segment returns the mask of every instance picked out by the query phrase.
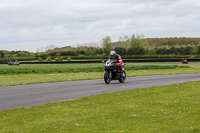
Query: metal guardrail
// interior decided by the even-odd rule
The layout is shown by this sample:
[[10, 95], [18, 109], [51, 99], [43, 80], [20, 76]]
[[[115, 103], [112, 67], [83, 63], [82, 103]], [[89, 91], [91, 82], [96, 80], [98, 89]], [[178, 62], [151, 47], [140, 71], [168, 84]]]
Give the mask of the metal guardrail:
[[[103, 59], [101, 60], [97, 60], [81, 61], [46, 61], [30, 62], [20, 62], [20, 64], [62, 64], [77, 63], [103, 63], [101, 62], [106, 60], [107, 59]], [[173, 59], [168, 58], [164, 58], [162, 59], [124, 59], [123, 62], [125, 63], [129, 63], [134, 62], [132, 63], [136, 62], [134, 63], [139, 62], [182, 62], [183, 58], [171, 58]], [[188, 60], [188, 62], [193, 61], [200, 61], [200, 59], [199, 58], [195, 58], [189, 59], [191, 58], [186, 58], [183, 60]], [[0, 62], [0, 64], [7, 64], [7, 62]]]

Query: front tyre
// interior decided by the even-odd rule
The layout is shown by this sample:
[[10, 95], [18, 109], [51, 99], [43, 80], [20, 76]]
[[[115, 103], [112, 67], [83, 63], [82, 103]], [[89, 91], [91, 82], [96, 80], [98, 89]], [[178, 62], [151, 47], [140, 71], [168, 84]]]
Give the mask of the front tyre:
[[109, 84], [110, 83], [112, 78], [111, 73], [111, 72], [106, 71], [104, 75], [104, 80], [106, 84]]
[[121, 76], [120, 79], [117, 80], [121, 83], [124, 83], [126, 79], [126, 75], [125, 71], [123, 71]]

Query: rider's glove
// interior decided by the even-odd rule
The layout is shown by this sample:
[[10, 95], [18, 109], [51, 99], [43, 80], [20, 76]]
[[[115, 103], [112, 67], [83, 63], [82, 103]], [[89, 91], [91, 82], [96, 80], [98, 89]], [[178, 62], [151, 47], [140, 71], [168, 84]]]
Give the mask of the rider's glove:
[[122, 66], [118, 63], [114, 64], [117, 66]]

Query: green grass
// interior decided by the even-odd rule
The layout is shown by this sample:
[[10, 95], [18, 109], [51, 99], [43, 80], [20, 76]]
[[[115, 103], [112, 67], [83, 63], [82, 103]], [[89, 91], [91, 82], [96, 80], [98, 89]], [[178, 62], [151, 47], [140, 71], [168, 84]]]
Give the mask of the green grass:
[[[14, 66], [0, 65], [0, 72], [3, 71], [10, 69], [8, 73], [0, 75], [0, 86], [20, 85], [27, 84], [43, 83], [52, 82], [70, 81], [75, 80], [79, 80], [98, 79], [102, 79], [104, 74], [103, 64], [94, 64], [90, 65], [86, 64], [84, 65], [28, 65]], [[152, 75], [171, 74], [192, 73], [199, 73], [200, 71], [200, 65], [147, 65], [135, 65], [127, 64], [125, 68], [128, 77], [129, 76], [137, 76]], [[25, 74], [24, 68], [29, 71], [29, 69], [39, 69], [37, 70], [42, 72], [40, 73], [29, 73]], [[17, 67], [20, 72], [20, 74], [13, 74], [12, 71], [15, 71], [15, 67], [16, 69]], [[66, 70], [67, 72], [51, 72], [55, 70], [54, 69], [58, 71], [62, 71]], [[90, 71], [90, 69], [92, 69], [97, 72]], [[68, 71], [67, 67], [68, 69], [69, 67], [71, 71]], [[46, 72], [48, 73], [43, 73]]]
[[24, 74], [12, 75], [1, 75], [0, 78], [0, 86], [7, 86], [18, 85], [31, 84], [42, 83], [55, 82], [68, 81], [81, 80], [98, 79], [103, 78], [103, 72], [92, 72], [88, 73], [62, 73], [44, 74], [30, 74], [22, 75]]
[[[103, 64], [87, 64], [85, 65], [29, 65], [11, 66], [1, 65], [0, 68], [0, 74], [3, 75], [8, 75], [25, 74], [43, 74], [62, 73], [71, 73], [90, 72], [102, 72], [104, 71], [104, 67]], [[188, 66], [170, 65], [126, 65], [126, 70], [141, 70], [160, 69], [172, 69], [183, 68], [188, 68]]]
[[196, 82], [190, 82], [182, 84], [177, 84], [165, 86], [145, 88], [112, 93], [91, 96], [69, 101], [45, 104], [43, 105], [4, 111], [0, 111], [0, 132], [5, 133], [24, 133], [28, 132], [39, 133], [49, 132], [70, 133], [82, 133], [98, 132], [100, 133], [105, 132], [118, 133], [122, 132], [127, 133], [200, 133], [200, 114], [199, 116], [200, 109], [200, 81]]
[[[0, 111], [0, 132], [4, 133], [21, 132], [19, 133], [28, 132], [59, 132], [63, 133], [68, 132], [127, 132], [141, 133], [158, 132], [162, 133], [175, 132], [196, 132], [196, 133], [200, 132], [200, 121], [199, 108], [200, 82], [189, 82], [191, 83], [179, 84], [159, 87], [155, 87], [105, 94], [81, 98], [76, 100], [46, 104], [39, 106], [30, 107], [4, 111]], [[102, 64], [86, 64], [84, 65], [28, 65], [14, 66], [0, 65], [0, 86], [4, 86], [39, 83], [67, 81], [75, 80], [96, 79], [103, 78], [104, 71]], [[199, 73], [200, 71], [200, 65], [153, 65], [136, 65], [126, 64], [126, 70], [127, 76], [138, 76], [149, 75], [168, 74]]]

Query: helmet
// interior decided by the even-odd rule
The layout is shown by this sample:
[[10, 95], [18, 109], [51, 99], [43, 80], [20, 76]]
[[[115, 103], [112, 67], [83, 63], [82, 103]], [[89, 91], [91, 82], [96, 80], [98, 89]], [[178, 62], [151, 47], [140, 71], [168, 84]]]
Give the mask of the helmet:
[[116, 52], [115, 51], [111, 51], [110, 54], [112, 58], [116, 56]]

